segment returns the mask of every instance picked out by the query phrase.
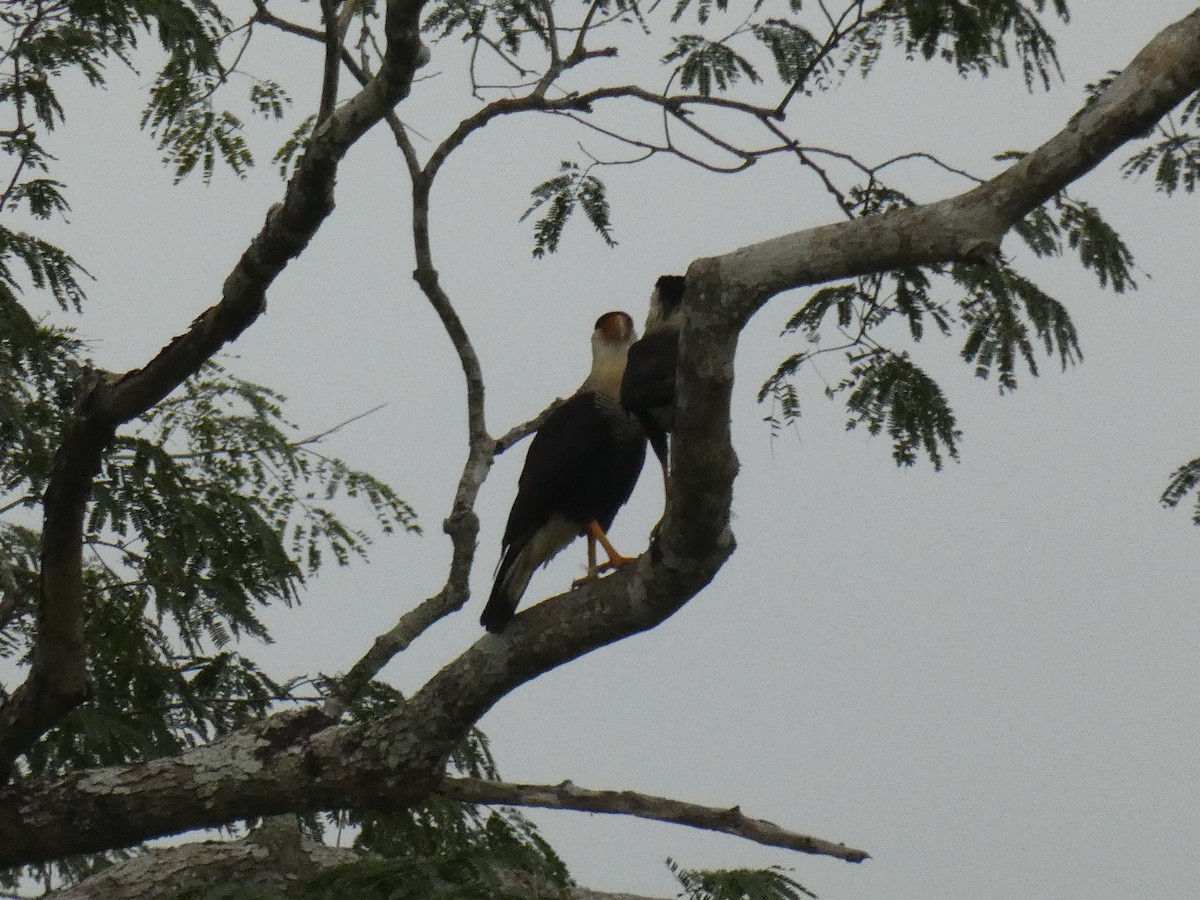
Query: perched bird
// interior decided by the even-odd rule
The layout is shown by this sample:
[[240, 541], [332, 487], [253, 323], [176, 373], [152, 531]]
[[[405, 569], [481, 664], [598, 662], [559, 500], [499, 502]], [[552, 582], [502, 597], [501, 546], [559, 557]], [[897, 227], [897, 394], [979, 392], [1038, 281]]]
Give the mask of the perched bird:
[[[645, 460], [646, 435], [640, 423], [622, 409], [619, 396], [628, 350], [637, 337], [631, 316], [623, 312], [609, 312], [598, 318], [592, 337], [592, 370], [579, 389], [547, 417], [530, 444], [502, 541], [502, 550], [491, 595], [479, 621], [489, 632], [501, 632], [513, 615], [534, 571], [553, 557], [578, 536], [588, 536], [588, 575], [576, 584], [598, 578], [600, 572], [630, 562], [613, 548], [606, 535], [618, 510], [630, 497]], [[595, 545], [597, 540], [607, 552], [609, 563], [597, 566]]]
[[669, 495], [670, 485], [668, 470], [668, 434], [674, 427], [675, 385], [679, 337], [682, 315], [682, 301], [686, 285], [685, 276], [663, 275], [658, 279], [651, 295], [644, 336], [629, 349], [627, 363], [621, 385], [621, 406], [641, 422], [662, 468], [664, 493]]

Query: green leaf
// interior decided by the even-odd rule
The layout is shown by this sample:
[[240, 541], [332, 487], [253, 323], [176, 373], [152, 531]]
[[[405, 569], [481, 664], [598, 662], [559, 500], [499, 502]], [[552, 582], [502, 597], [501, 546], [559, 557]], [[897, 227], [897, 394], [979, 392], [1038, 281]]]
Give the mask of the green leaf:
[[581, 207], [597, 232], [609, 247], [614, 247], [617, 243], [613, 237], [610, 210], [603, 183], [573, 162], [563, 161], [560, 165], [560, 173], [535, 187], [531, 192], [532, 202], [519, 219], [523, 221], [540, 208], [545, 208], [544, 214], [535, 222], [533, 257], [538, 258], [556, 251], [567, 223], [577, 206]]
[[691, 870], [682, 868], [669, 857], [666, 862], [668, 868], [684, 889], [683, 897], [689, 900], [801, 900], [805, 899], [817, 896], [784, 872], [788, 871], [776, 866], [766, 869]]
[[1066, 234], [1069, 247], [1077, 251], [1084, 268], [1094, 271], [1102, 288], [1110, 284], [1117, 294], [1137, 287], [1132, 277], [1133, 256], [1118, 234], [1102, 217], [1097, 209], [1083, 202], [1069, 200], [1064, 197], [1060, 201], [1062, 209], [1060, 223]]
[[[987, 76], [993, 67], [1007, 68], [1015, 61], [1020, 67], [1027, 87], [1031, 89], [1037, 81], [1049, 90], [1052, 77], [1062, 78], [1054, 40], [1038, 16], [1049, 6], [1063, 22], [1070, 20], [1066, 0], [1033, 0], [1032, 4], [1019, 0], [974, 0], [970, 4], [957, 0], [885, 0], [875, 21], [887, 24], [906, 53], [927, 59], [940, 58], [952, 64], [963, 76], [974, 73]], [[875, 29], [872, 40], [878, 41], [879, 33]]]
[[963, 360], [975, 364], [976, 376], [986, 378], [996, 372], [1001, 392], [1016, 389], [1016, 360], [1021, 357], [1034, 377], [1039, 373], [1030, 333], [1030, 327], [1048, 355], [1057, 355], [1063, 368], [1080, 360], [1082, 356], [1075, 327], [1065, 307], [1027, 279], [1006, 268], [999, 269], [979, 266], [959, 265], [952, 270], [954, 280], [967, 289], [968, 295], [961, 303], [963, 320], [968, 326], [968, 335], [961, 352]]
[[797, 82], [815, 68], [827, 73], [833, 69], [832, 61], [824, 54], [821, 42], [816, 39], [808, 29], [784, 19], [769, 19], [764, 22], [751, 25], [752, 34], [771, 52], [780, 80], [789, 84]]
[[[1196, 490], [1200, 482], [1200, 457], [1183, 465], [1172, 473], [1169, 479], [1168, 484], [1160, 498], [1160, 503], [1169, 508], [1174, 508], [1190, 493]], [[1200, 526], [1200, 495], [1198, 495], [1196, 506], [1193, 513], [1193, 523]]]
[[299, 124], [285, 143], [281, 146], [272, 159], [273, 163], [277, 164], [280, 177], [285, 179], [289, 177], [291, 168], [298, 160], [306, 147], [316, 122], [316, 114], [307, 117]]
[[787, 322], [782, 333], [786, 334], [801, 330], [805, 331], [809, 336], [815, 336], [829, 309], [836, 309], [838, 326], [842, 328], [849, 327], [852, 319], [853, 303], [863, 297], [857, 282], [821, 288]]
[[291, 98], [280, 84], [272, 80], [261, 80], [254, 83], [251, 88], [249, 98], [258, 113], [268, 120], [278, 120], [283, 118], [284, 112], [284, 107], [292, 103]]
[[956, 420], [939, 386], [904, 354], [881, 351], [870, 354], [852, 367], [849, 377], [830, 392], [849, 392], [846, 404], [850, 416], [846, 426], [849, 431], [864, 423], [872, 435], [886, 432], [893, 442], [893, 457], [899, 466], [912, 466], [922, 450], [938, 471], [942, 468], [944, 453], [953, 459], [958, 459], [957, 442], [961, 435], [956, 426]]
[[751, 63], [723, 42], [709, 40], [700, 35], [691, 34], [674, 37], [674, 47], [661, 59], [665, 63], [681, 60], [679, 67], [681, 89], [686, 90], [694, 88], [703, 96], [710, 96], [714, 87], [721, 92], [726, 91], [744, 75], [754, 84], [762, 81]]
[[1153, 169], [1155, 186], [1158, 191], [1171, 195], [1181, 188], [1188, 193], [1194, 193], [1200, 181], [1200, 137], [1190, 132], [1180, 130], [1140, 150], [1123, 163], [1121, 169], [1125, 178], [1138, 177]]
[[33, 289], [48, 290], [62, 309], [80, 311], [86, 298], [78, 276], [90, 277], [80, 264], [59, 247], [27, 233], [0, 228], [0, 280], [11, 289], [20, 289], [20, 283], [10, 264], [12, 257], [21, 260]]

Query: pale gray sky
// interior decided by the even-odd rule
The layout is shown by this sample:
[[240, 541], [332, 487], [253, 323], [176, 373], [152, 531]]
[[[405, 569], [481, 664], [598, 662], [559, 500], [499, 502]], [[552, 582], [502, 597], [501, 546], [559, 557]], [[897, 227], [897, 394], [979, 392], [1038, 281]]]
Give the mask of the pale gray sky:
[[[749, 325], [741, 345], [734, 411], [740, 472], [734, 510], [739, 549], [710, 587], [665, 625], [546, 675], [500, 703], [482, 722], [506, 778], [638, 790], [723, 806], [867, 849], [875, 859], [858, 866], [795, 855], [684, 828], [575, 813], [532, 813], [581, 884], [671, 897], [677, 887], [661, 862], [668, 855], [693, 868], [782, 864], [826, 900], [1192, 898], [1200, 881], [1197, 749], [1200, 745], [1200, 529], [1156, 504], [1170, 470], [1200, 453], [1193, 407], [1200, 372], [1196, 202], [1119, 180], [1115, 159], [1073, 190], [1103, 207], [1146, 271], [1135, 294], [1114, 297], [1069, 263], [1041, 264], [1011, 241], [1005, 246], [1019, 267], [1068, 304], [1080, 330], [1084, 365], [1060, 375], [1053, 361], [1003, 399], [935, 339], [915, 348], [917, 361], [944, 380], [964, 432], [961, 464], [896, 471], [886, 441], [843, 430], [844, 412], [820, 393], [842, 373], [831, 355], [805, 376], [804, 420], [772, 442], [754, 391], [795, 343], [776, 335], [804, 295], [778, 297]], [[461, 377], [447, 341], [411, 279], [406, 171], [382, 129], [350, 153], [338, 182], [338, 208], [305, 255], [272, 287], [269, 312], [233, 349], [235, 371], [289, 394], [291, 417], [312, 432], [385, 401], [389, 407], [334, 439], [329, 449], [389, 480], [419, 511], [428, 534], [380, 541], [371, 564], [317, 578], [299, 609], [270, 616], [277, 643], [261, 652], [273, 674], [345, 670], [409, 605], [440, 587], [450, 547], [440, 531], [465, 449]], [[437, 263], [480, 352], [489, 389], [488, 425], [498, 434], [576, 387], [586, 371], [590, 325], [601, 311], [624, 307], [640, 322], [652, 280], [696, 258], [839, 217], [817, 183], [781, 159], [723, 181], [667, 161], [607, 171], [619, 248], [606, 250], [582, 222], [571, 226], [558, 256], [531, 261], [529, 224], [516, 224], [531, 188], [591, 138], [555, 122], [505, 121], [468, 142], [443, 171], [434, 196]], [[80, 94], [55, 145], [74, 210], [62, 240], [99, 279], [80, 327], [105, 369], [139, 365], [217, 297], [222, 279], [283, 189], [267, 160], [287, 129], [263, 129], [255, 147], [264, 163], [245, 184], [228, 177], [173, 188], [149, 140], [134, 133], [145, 76], [115, 77], [112, 91]], [[804, 142], [853, 151], [869, 161], [922, 148], [986, 177], [997, 151], [1031, 148], [1057, 131], [1082, 101], [1082, 85], [1126, 64], [1151, 35], [1195, 6], [1180, 0], [1141, 5], [1098, 0], [1073, 3], [1074, 24], [1056, 28], [1067, 85], [1027, 95], [1016, 72], [963, 81], [943, 65], [889, 62], [872, 78], [796, 106], [789, 123]], [[390, 665], [383, 675], [408, 692], [482, 633], [477, 622], [525, 450], [501, 457], [481, 495], [483, 528], [472, 602]], [[400, 115], [434, 141], [471, 106], [453, 62], [442, 58], [441, 47]], [[650, 466], [612, 535], [625, 552], [640, 552], [662, 502], [656, 468]], [[582, 544], [534, 577], [526, 603], [562, 590], [582, 567]], [[962, 182], [912, 166], [909, 190], [924, 201], [961, 190]], [[317, 65], [286, 44], [246, 65], [264, 75], [279, 61]], [[293, 84], [306, 116], [312, 82]]]

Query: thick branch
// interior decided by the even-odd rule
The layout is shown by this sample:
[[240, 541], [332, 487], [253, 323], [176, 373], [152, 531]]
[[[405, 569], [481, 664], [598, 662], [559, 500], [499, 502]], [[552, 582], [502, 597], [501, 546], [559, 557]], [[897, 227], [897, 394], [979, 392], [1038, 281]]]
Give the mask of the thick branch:
[[830, 856], [850, 862], [862, 862], [870, 857], [865, 851], [784, 829], [770, 822], [745, 816], [738, 807], [721, 809], [630, 791], [604, 791], [581, 788], [568, 781], [555, 785], [518, 784], [477, 779], [447, 777], [437, 789], [437, 793], [467, 803], [563, 809], [632, 816], [734, 835], [765, 845], [811, 854]]
[[1200, 87], [1200, 9], [1158, 34], [1097, 100], [1077, 114], [1065, 129], [995, 178], [966, 193], [925, 206], [794, 233], [738, 250], [717, 259], [722, 275], [731, 289], [720, 315], [741, 324], [772, 296], [789, 289], [911, 264], [994, 258], [1008, 228], [1064, 187], [1087, 173], [1124, 143], [1139, 136]]
[[320, 844], [302, 835], [294, 816], [270, 818], [244, 838], [234, 841], [206, 841], [153, 849], [116, 864], [73, 886], [47, 895], [48, 900], [144, 900], [149, 897], [167, 897], [201, 885], [239, 885], [267, 890], [276, 893], [289, 889], [300, 879], [330, 867], [356, 862], [364, 857], [354, 850]]
[[1157, 36], [1099, 100], [1076, 117], [1067, 129], [1002, 175], [958, 197], [926, 207], [818, 228], [691, 264], [680, 348], [672, 493], [667, 512], [648, 553], [611, 576], [519, 612], [503, 634], [484, 636], [393, 712], [366, 723], [319, 729], [320, 713], [279, 715], [177, 757], [47, 779], [29, 779], [0, 790], [0, 867], [125, 845], [153, 836], [260, 815], [336, 807], [396, 807], [424, 797], [441, 783], [446, 755], [484, 713], [514, 688], [596, 648], [660, 624], [706, 585], [734, 548], [728, 517], [737, 465], [729, 434], [733, 363], [740, 326], [772, 295], [792, 287], [919, 262], [988, 256], [1011, 224], [1163, 116], [1200, 85], [1200, 10]]
[[408, 93], [415, 70], [428, 59], [419, 37], [419, 16], [426, 0], [390, 0], [385, 23], [388, 44], [380, 74], [317, 128], [281, 202], [269, 211], [266, 221], [224, 283], [221, 301], [199, 316], [186, 333], [174, 339], [149, 363], [118, 378], [95, 377], [85, 385], [56, 455], [44, 502], [44, 514], [39, 636], [29, 677], [0, 712], [0, 778], [29, 745], [86, 696], [85, 651], [82, 635], [82, 535], [85, 509], [104, 450], [119, 425], [141, 415], [199, 369], [224, 344], [237, 338], [263, 312], [267, 288], [292, 259], [304, 250], [333, 207], [333, 187], [338, 163], [350, 147]]
[[[144, 900], [181, 894], [191, 896], [197, 888], [237, 884], [250, 890], [261, 889], [272, 895], [292, 893], [314, 875], [333, 867], [353, 864], [372, 858], [360, 851], [317, 843], [303, 836], [294, 817], [271, 817], [243, 839], [231, 841], [206, 841], [151, 849], [103, 870], [75, 885], [45, 895], [46, 900]], [[645, 898], [595, 892], [576, 887], [571, 890], [571, 900], [650, 900]]]

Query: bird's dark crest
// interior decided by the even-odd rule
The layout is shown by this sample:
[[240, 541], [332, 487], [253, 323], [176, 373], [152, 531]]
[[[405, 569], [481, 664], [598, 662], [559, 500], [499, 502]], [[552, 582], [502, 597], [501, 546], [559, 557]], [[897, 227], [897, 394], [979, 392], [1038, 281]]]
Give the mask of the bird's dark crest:
[[658, 278], [655, 286], [658, 293], [660, 305], [664, 319], [669, 317], [682, 301], [686, 288], [686, 277], [679, 275], [663, 275]]

